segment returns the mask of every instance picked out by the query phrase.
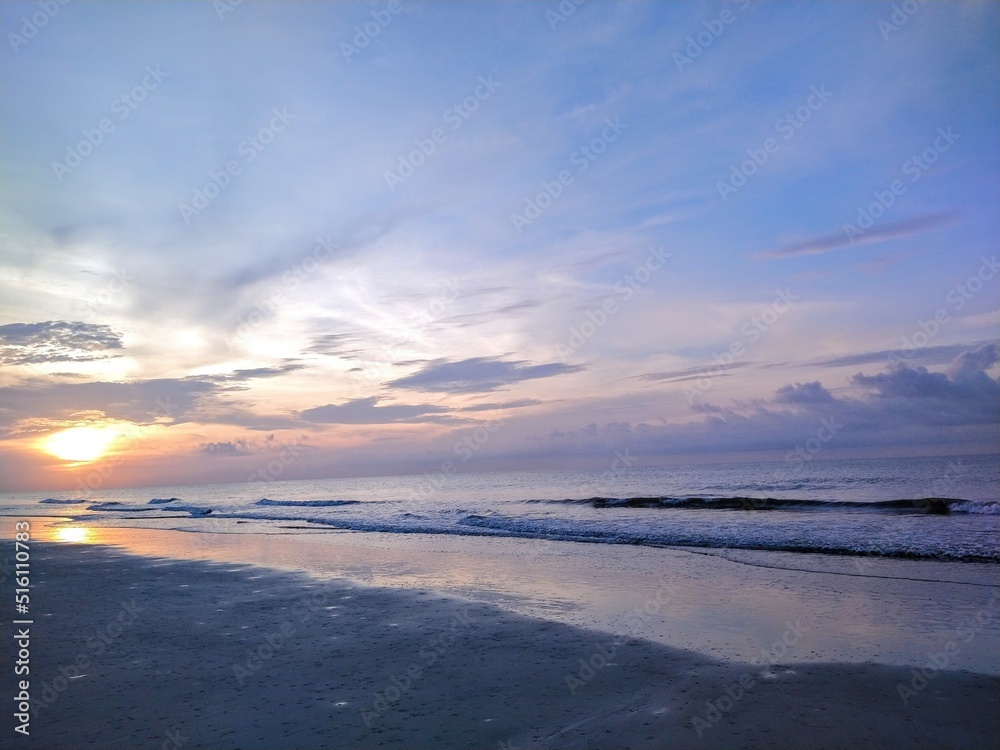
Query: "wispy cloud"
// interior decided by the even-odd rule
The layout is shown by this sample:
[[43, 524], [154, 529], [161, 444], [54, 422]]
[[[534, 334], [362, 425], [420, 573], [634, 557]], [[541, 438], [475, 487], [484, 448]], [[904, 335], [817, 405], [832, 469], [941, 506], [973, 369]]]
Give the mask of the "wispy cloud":
[[954, 222], [957, 214], [948, 212], [935, 212], [893, 222], [889, 222], [867, 230], [858, 236], [853, 237], [843, 230], [836, 233], [812, 238], [780, 247], [757, 255], [761, 259], [777, 259], [800, 256], [823, 254], [848, 247], [910, 237], [943, 229]]
[[476, 357], [458, 361], [437, 360], [424, 367], [414, 374], [391, 381], [389, 387], [445, 393], [468, 393], [493, 391], [520, 382], [582, 371], [582, 366], [553, 363], [533, 365], [523, 361], [505, 360], [499, 357]]
[[509, 409], [516, 409], [539, 405], [546, 403], [537, 399], [518, 399], [512, 401], [504, 402], [484, 403], [460, 408], [455, 411], [463, 412], [494, 411], [501, 411]]
[[676, 370], [647, 373], [633, 377], [633, 379], [660, 382], [681, 382], [704, 377], [708, 374], [714, 377], [726, 371], [743, 368], [753, 363], [745, 361], [738, 361], [729, 363], [716, 363]]
[[364, 352], [363, 348], [358, 347], [358, 343], [363, 340], [358, 336], [353, 334], [321, 334], [313, 337], [311, 343], [306, 347], [305, 352], [329, 356], [336, 356], [344, 358], [352, 358]]
[[276, 366], [238, 369], [226, 374], [201, 376], [202, 379], [223, 382], [236, 382], [257, 379], [265, 379], [278, 377], [301, 370], [306, 369], [306, 365], [300, 363], [291, 362]]
[[442, 416], [449, 410], [442, 407], [424, 404], [420, 405], [408, 405], [398, 404], [379, 406], [376, 396], [348, 401], [337, 405], [329, 404], [304, 410], [299, 414], [303, 420], [316, 423], [360, 425], [365, 424], [418, 423], [424, 422], [441, 423], [458, 422], [462, 420]]
[[816, 359], [801, 363], [803, 367], [841, 367], [872, 364], [885, 364], [894, 360], [917, 362], [924, 364], [943, 364], [951, 362], [954, 358], [975, 347], [990, 343], [981, 341], [961, 344], [927, 346], [920, 348], [870, 351]]

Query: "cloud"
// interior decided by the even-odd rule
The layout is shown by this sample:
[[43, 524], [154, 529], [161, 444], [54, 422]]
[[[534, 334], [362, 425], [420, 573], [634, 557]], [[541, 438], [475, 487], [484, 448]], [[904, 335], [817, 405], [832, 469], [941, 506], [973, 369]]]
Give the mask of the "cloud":
[[42, 384], [36, 381], [0, 388], [0, 417], [5, 425], [9, 426], [23, 419], [67, 420], [84, 411], [112, 419], [142, 424], [166, 420], [173, 424], [191, 421], [205, 399], [218, 393], [221, 388], [216, 383], [196, 378], [179, 379], [159, 379], [131, 382], [52, 383]]
[[337, 356], [349, 359], [365, 350], [356, 347], [362, 339], [353, 334], [323, 334], [313, 337], [311, 344], [304, 350], [306, 352], [329, 356]]
[[494, 324], [498, 317], [510, 316], [519, 311], [537, 308], [543, 304], [538, 300], [525, 300], [487, 310], [460, 314], [447, 317], [435, 321], [436, 324], [453, 324], [459, 327], [469, 327], [481, 324]]
[[81, 362], [98, 360], [121, 356], [120, 354], [109, 354], [105, 352], [123, 349], [121, 334], [106, 325], [63, 321], [47, 321], [36, 323], [17, 323], [0, 326], [0, 362], [6, 365], [19, 365], [66, 361]]
[[192, 420], [205, 424], [222, 424], [242, 427], [254, 431], [272, 431], [285, 430], [303, 427], [301, 421], [287, 416], [262, 414], [226, 404], [212, 403], [211, 399], [204, 399], [198, 409], [196, 418]]
[[376, 396], [348, 401], [340, 405], [329, 404], [305, 410], [300, 413], [301, 418], [306, 421], [317, 423], [348, 424], [376, 424], [433, 422], [442, 423], [460, 421], [454, 418], [442, 416], [448, 409], [431, 405], [401, 405], [378, 406]]
[[974, 342], [965, 344], [930, 346], [912, 350], [882, 350], [824, 358], [803, 363], [804, 366], [838, 367], [871, 364], [884, 364], [894, 361], [919, 361], [926, 364], [941, 364], [948, 363], [971, 347], [978, 346], [988, 342]]
[[727, 370], [737, 369], [748, 366], [751, 362], [740, 361], [724, 364], [713, 364], [687, 368], [679, 370], [647, 373], [633, 377], [633, 379], [650, 381], [667, 382], [682, 382], [710, 376], [715, 377]]
[[200, 376], [202, 379], [220, 382], [243, 381], [253, 379], [274, 378], [292, 372], [305, 369], [307, 365], [294, 363], [285, 363], [287, 364], [271, 367], [264, 367], [235, 370], [227, 374]]
[[969, 377], [978, 378], [978, 371], [986, 371], [998, 361], [998, 346], [992, 343], [983, 345], [975, 349], [963, 352], [950, 363], [948, 370], [949, 377], [955, 380], [963, 380]]
[[498, 357], [477, 357], [453, 362], [441, 359], [435, 360], [414, 374], [387, 383], [392, 387], [425, 391], [452, 393], [468, 393], [493, 391], [513, 383], [581, 371], [583, 367], [554, 363], [531, 365], [521, 361], [503, 360]]
[[574, 430], [553, 430], [533, 437], [542, 455], [612, 455], [615, 450], [627, 449], [638, 455], [656, 455], [768, 451], [786, 453], [816, 436], [822, 424], [835, 425], [835, 436], [827, 442], [831, 449], [866, 450], [875, 447], [897, 449], [910, 446], [948, 450], [958, 447], [982, 451], [1000, 445], [1000, 423], [997, 419], [997, 405], [1000, 400], [1000, 382], [989, 377], [984, 370], [997, 362], [997, 346], [989, 345], [965, 351], [956, 356], [945, 373], [899, 363], [873, 375], [859, 373], [852, 379], [855, 395], [836, 396], [818, 381], [790, 384], [778, 388], [772, 398], [723, 405], [697, 404], [692, 408], [700, 417], [693, 421], [656, 424], [620, 422], [592, 423]]
[[[964, 55], [963, 49], [994, 50], [997, 4], [930, 3], [887, 45], [873, 27], [879, 12], [862, 3], [772, 4], [738, 15], [738, 30], [679, 74], [674, 53], [718, 11], [696, 3], [585, 3], [553, 33], [543, 3], [454, 4], [447, 17], [414, 11], [353, 62], [352, 82], [331, 99], [328, 55], [343, 61], [335, 42], [370, 13], [356, 4], [304, 3], [280, 14], [247, 2], [223, 24], [204, 22], [205, 4], [178, 4], [170, 15], [137, 3], [126, 35], [91, 3], [74, 9], [74, 23], [50, 24], [4, 101], [21, 114], [6, 132], [7, 181], [0, 283], [11, 324], [82, 326], [72, 320], [107, 324], [117, 340], [32, 349], [17, 329], [0, 356], [41, 358], [45, 370], [82, 371], [35, 382], [25, 368], [0, 385], [51, 386], [43, 395], [24, 389], [0, 392], [0, 417], [70, 420], [85, 410], [155, 419], [154, 390], [179, 404], [178, 419], [232, 429], [171, 428], [149, 458], [179, 482], [200, 480], [198, 465], [221, 464], [219, 478], [241, 460], [215, 461], [193, 453], [198, 443], [304, 432], [320, 441], [314, 475], [350, 473], [335, 467], [371, 459], [373, 472], [395, 473], [405, 455], [454, 454], [440, 421], [494, 417], [483, 402], [512, 403], [490, 451], [523, 451], [523, 466], [534, 464], [523, 434], [618, 420], [650, 443], [689, 452], [687, 437], [704, 435], [705, 454], [762, 437], [776, 444], [808, 437], [823, 410], [854, 415], [852, 439], [898, 432], [910, 440], [937, 415], [959, 424], [975, 401], [881, 395], [877, 387], [849, 381], [859, 369], [872, 378], [889, 363], [864, 352], [903, 344], [892, 326], [931, 313], [951, 287], [969, 277], [995, 239], [992, 181], [998, 114], [991, 98], [973, 95], [995, 80], [995, 55]], [[36, 177], [102, 105], [79, 91], [119, 92], [149, 61], [167, 59], [177, 68], [128, 121], [128, 131], [56, 187]], [[799, 271], [830, 271], [821, 283], [801, 281], [803, 302], [750, 352], [755, 361], [720, 370], [711, 354], [721, 338]], [[835, 98], [801, 127], [735, 200], [723, 201], [712, 185], [802, 102], [807, 87], [821, 81]], [[499, 62], [500, 89], [410, 177], [387, 191], [386, 176], [453, 103], [460, 103]], [[558, 381], [553, 346], [593, 308], [629, 286], [619, 310], [570, 363], [587, 369]], [[858, 239], [885, 243], [848, 249], [840, 231], [894, 176], [921, 178]], [[935, 340], [988, 339], [999, 325], [989, 283]], [[232, 157], [246, 171], [186, 221], [176, 208]], [[296, 118], [249, 164], [236, 146], [285, 104]], [[541, 217], [517, 231], [511, 222], [565, 166], [574, 178]], [[961, 140], [935, 160], [921, 157], [946, 113], [961, 113]], [[918, 259], [895, 261], [905, 283], [874, 283], [857, 265], [913, 252]], [[666, 243], [678, 263], [633, 287], [648, 248]], [[309, 421], [303, 414], [346, 420], [352, 398], [380, 399], [354, 408], [353, 419], [429, 421], [364, 428]], [[575, 159], [615, 118], [627, 129], [592, 161]], [[941, 371], [958, 356], [929, 346], [903, 361]], [[682, 387], [705, 380], [714, 377], [703, 412], [688, 411]], [[954, 385], [983, 379], [969, 356], [945, 373]], [[949, 210], [959, 211], [956, 224], [934, 233], [888, 241], [944, 223]], [[746, 254], [765, 251], [789, 260], [747, 267]], [[931, 168], [908, 176], [899, 169], [912, 154]], [[127, 377], [181, 379], [153, 384], [98, 383]], [[33, 481], [48, 487], [65, 477], [46, 468]], [[250, 37], [274, 40], [274, 55], [260, 55]], [[447, 47], [428, 54], [427, 35], [449, 39]], [[105, 66], [89, 65], [90, 48], [101, 48]], [[836, 355], [842, 360], [806, 367], [802, 361]], [[219, 98], [214, 80], [225, 80], [231, 97]], [[769, 70], [770, 86], [756, 86], [758, 70]], [[508, 362], [491, 372], [486, 354]], [[126, 356], [94, 362], [51, 359]], [[729, 393], [756, 400], [729, 405]], [[30, 441], [9, 441], [12, 456]], [[40, 96], [60, 107], [30, 106]], [[789, 49], [806, 50], [788, 66]], [[664, 421], [698, 420], [668, 429]]]
[[879, 398], [889, 400], [919, 400], [937, 403], [943, 409], [949, 407], [951, 412], [957, 407], [963, 407], [967, 417], [978, 421], [976, 417], [996, 420], [997, 404], [1000, 400], [1000, 384], [970, 362], [970, 358], [961, 355], [949, 368], [949, 372], [955, 372], [955, 378], [946, 373], [932, 372], [923, 367], [912, 368], [897, 363], [886, 372], [870, 376], [859, 373], [851, 379], [854, 384], [869, 390]]
[[832, 403], [835, 397], [817, 380], [803, 384], [797, 383], [793, 385], [786, 385], [777, 390], [775, 399], [776, 403], [797, 404], [811, 404]]
[[842, 230], [834, 234], [812, 238], [762, 253], [756, 256], [761, 259], [775, 259], [806, 255], [814, 255], [826, 253], [845, 247], [908, 237], [938, 230], [954, 222], [955, 213], [926, 213], [912, 218], [887, 223], [868, 230], [862, 230], [859, 236], [850, 237], [846, 231]]
[[262, 446], [261, 442], [243, 439], [238, 439], [227, 441], [211, 442], [198, 444], [197, 452], [210, 456], [218, 457], [251, 455], [260, 452], [262, 447], [266, 447], [266, 443], [273, 441], [274, 435], [269, 435]]
[[513, 401], [498, 403], [487, 403], [464, 407], [457, 409], [457, 411], [467, 412], [470, 411], [489, 411], [522, 408], [546, 403], [536, 399], [519, 399]]
[[203, 443], [198, 446], [198, 452], [211, 456], [230, 456], [249, 455], [254, 452], [247, 447], [247, 442], [243, 440], [230, 441]]

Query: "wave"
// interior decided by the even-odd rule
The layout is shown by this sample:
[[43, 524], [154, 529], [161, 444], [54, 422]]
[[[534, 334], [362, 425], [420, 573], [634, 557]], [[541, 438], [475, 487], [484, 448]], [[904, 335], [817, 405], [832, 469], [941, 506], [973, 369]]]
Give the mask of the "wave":
[[278, 513], [237, 512], [213, 514], [211, 518], [262, 521], [306, 523], [345, 531], [517, 538], [599, 544], [617, 544], [656, 547], [686, 547], [710, 549], [737, 549], [964, 562], [1000, 563], [1000, 553], [983, 547], [953, 548], [926, 538], [886, 540], [876, 543], [867, 535], [793, 536], [752, 527], [741, 529], [702, 528], [698, 529], [671, 529], [611, 528], [570, 519], [542, 519], [473, 514], [466, 515], [451, 523], [408, 514], [404, 517], [377, 519], [295, 516]]
[[[115, 501], [99, 503], [87, 506], [88, 511], [110, 512], [135, 513], [158, 511], [162, 509], [156, 507], [142, 506], [138, 506]], [[161, 510], [180, 513], [186, 512], [193, 516], [205, 516], [213, 513], [213, 509], [189, 505], [172, 505]], [[174, 498], [170, 500], [178, 500], [180, 499]]]
[[496, 516], [469, 515], [458, 523], [481, 530], [495, 530], [500, 535], [587, 543], [624, 544], [659, 547], [688, 547], [718, 549], [740, 549], [841, 555], [971, 562], [1000, 562], [1000, 553], [984, 550], [980, 551], [953, 549], [934, 544], [925, 538], [917, 547], [910, 541], [884, 541], [877, 545], [868, 537], [797, 538], [750, 531], [727, 531], [720, 529], [657, 530], [609, 529], [569, 522]]
[[[538, 503], [596, 504], [601, 508], [625, 507], [626, 511], [601, 510], [594, 513], [503, 513], [494, 508], [470, 509], [442, 508], [435, 512], [367, 513], [366, 508], [384, 509], [383, 504], [341, 500], [281, 501], [263, 499], [253, 506], [212, 508], [173, 502], [163, 506], [105, 502], [90, 505], [86, 510], [100, 513], [76, 518], [99, 519], [106, 523], [160, 519], [195, 520], [182, 525], [188, 531], [214, 531], [226, 528], [196, 522], [206, 518], [247, 522], [305, 524], [344, 531], [521, 538], [597, 544], [622, 544], [659, 547], [759, 550], [955, 561], [1000, 563], [1000, 550], [989, 534], [967, 532], [994, 530], [1000, 510], [1000, 502], [941, 499], [904, 500], [858, 503], [762, 499], [745, 506], [740, 498], [593, 498], [587, 499], [520, 501]], [[716, 517], [696, 513], [697, 508], [746, 509], [768, 508], [777, 510], [830, 509], [829, 515], [743, 514]], [[636, 507], [680, 508], [677, 516], [656, 513], [644, 519]], [[936, 511], [918, 512], [921, 505], [946, 509], [950, 515], [925, 515]], [[886, 508], [896, 516], [879, 516]], [[358, 506], [353, 511], [343, 505]]]
[[65, 499], [48, 498], [38, 501], [42, 504], [57, 504], [61, 505], [80, 504], [87, 502], [83, 499]]
[[815, 511], [834, 510], [850, 512], [876, 512], [940, 514], [957, 513], [1000, 514], [1000, 503], [993, 501], [984, 501], [933, 497], [876, 501], [853, 501], [819, 500], [740, 496], [710, 497], [680, 497], [656, 496], [652, 497], [596, 497], [581, 499], [529, 499], [521, 502], [529, 504], [586, 505], [596, 508], [695, 509], [757, 511], [777, 510], [790, 511]]
[[134, 512], [147, 512], [156, 510], [156, 509], [143, 506], [136, 506], [114, 501], [99, 503], [87, 506], [87, 510], [96, 511]]
[[181, 502], [180, 498], [173, 497], [171, 498], [154, 498], [149, 501], [149, 504], [166, 504], [174, 502]]
[[308, 500], [294, 501], [274, 500], [263, 498], [254, 504], [260, 506], [295, 507], [332, 507], [359, 504], [362, 501], [352, 500]]
[[1000, 501], [962, 501], [951, 508], [952, 512], [988, 515], [1000, 515]]

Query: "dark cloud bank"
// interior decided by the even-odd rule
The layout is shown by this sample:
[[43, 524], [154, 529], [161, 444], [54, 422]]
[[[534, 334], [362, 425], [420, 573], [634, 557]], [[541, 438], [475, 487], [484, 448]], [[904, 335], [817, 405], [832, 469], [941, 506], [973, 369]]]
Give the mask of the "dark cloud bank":
[[778, 389], [772, 398], [726, 406], [704, 403], [694, 405], [701, 419], [686, 423], [657, 424], [618, 422], [592, 423], [580, 429], [568, 431], [554, 430], [534, 437], [539, 452], [551, 454], [611, 454], [615, 449], [628, 448], [635, 454], [658, 455], [761, 451], [788, 452], [821, 433], [824, 448], [855, 449], [868, 447], [939, 448], [944, 451], [963, 446], [971, 450], [1000, 450], [1000, 383], [985, 372], [998, 361], [997, 345], [991, 343], [956, 355], [945, 372], [933, 372], [923, 367], [899, 362], [873, 375], [858, 373], [850, 379], [857, 396], [836, 396], [818, 381], [790, 384]]

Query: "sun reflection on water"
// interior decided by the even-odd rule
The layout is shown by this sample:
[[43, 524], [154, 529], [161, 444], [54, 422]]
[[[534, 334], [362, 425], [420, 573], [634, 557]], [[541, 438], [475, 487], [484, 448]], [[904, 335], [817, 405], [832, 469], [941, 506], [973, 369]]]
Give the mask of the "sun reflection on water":
[[85, 543], [92, 541], [93, 533], [92, 529], [81, 527], [63, 527], [55, 530], [54, 537], [57, 541], [73, 543]]

